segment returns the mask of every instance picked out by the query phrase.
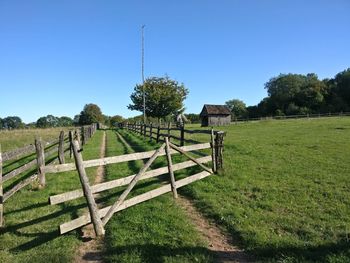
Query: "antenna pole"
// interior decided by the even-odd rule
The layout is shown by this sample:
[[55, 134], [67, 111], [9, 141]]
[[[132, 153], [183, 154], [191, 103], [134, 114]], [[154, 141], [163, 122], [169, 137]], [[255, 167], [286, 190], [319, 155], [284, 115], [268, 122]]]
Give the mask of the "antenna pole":
[[142, 30], [142, 79], [143, 95], [143, 115], [144, 123], [146, 123], [146, 119], [145, 106], [145, 92], [144, 81], [145, 83], [144, 78], [144, 29], [145, 25], [142, 25], [141, 32]]

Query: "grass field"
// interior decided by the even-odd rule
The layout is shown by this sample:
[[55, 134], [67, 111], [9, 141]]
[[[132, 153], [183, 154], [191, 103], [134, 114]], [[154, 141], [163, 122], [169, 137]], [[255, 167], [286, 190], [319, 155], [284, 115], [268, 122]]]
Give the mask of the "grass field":
[[[215, 128], [226, 131], [224, 155], [224, 170], [219, 175], [207, 178], [178, 190], [182, 194], [193, 200], [198, 209], [209, 219], [213, 221], [260, 262], [350, 262], [350, 177], [350, 117], [306, 120], [262, 121]], [[182, 210], [173, 199], [170, 193], [120, 212], [106, 225], [105, 262], [212, 262], [214, 258]], [[82, 199], [55, 206], [47, 206], [47, 199], [49, 195], [79, 188], [79, 181], [76, 173], [48, 174], [48, 187], [41, 191], [33, 191], [29, 187], [14, 196], [5, 206], [6, 228], [0, 233], [0, 262], [70, 262], [75, 250], [81, 242], [77, 231], [59, 237], [57, 225], [81, 214], [85, 203]], [[127, 131], [119, 131], [133, 148], [126, 148], [113, 131], [107, 131], [107, 156], [119, 155], [134, 151], [144, 151], [160, 146]], [[108, 180], [136, 173], [143, 163], [139, 161], [106, 166], [106, 176]], [[82, 152], [85, 159], [97, 158], [102, 132], [97, 132]], [[132, 195], [157, 187], [166, 177], [154, 178], [138, 183]], [[102, 193], [99, 202], [112, 203], [122, 189]], [[209, 141], [208, 135], [193, 135], [192, 140]], [[158, 167], [165, 164], [164, 158], [160, 158], [152, 167]], [[182, 157], [178, 155], [173, 162], [179, 162]], [[175, 174], [177, 178], [184, 176], [183, 172]], [[89, 169], [89, 176], [93, 175], [94, 169]], [[188, 169], [192, 174], [197, 169]]]
[[[0, 230], [0, 262], [71, 262], [73, 256], [77, 247], [81, 241], [78, 234], [74, 232], [60, 236], [58, 230], [58, 225], [73, 218], [82, 213], [82, 210], [85, 205], [83, 199], [72, 201], [66, 204], [52, 206], [48, 205], [48, 196], [79, 188], [80, 184], [78, 176], [76, 172], [66, 172], [57, 174], [48, 174], [46, 178], [47, 182], [47, 187], [39, 191], [29, 186], [17, 193], [5, 203], [5, 220], [6, 228]], [[100, 145], [102, 138], [102, 132], [97, 132], [84, 148], [83, 155], [84, 159], [93, 159], [99, 157]], [[97, 168], [88, 168], [88, 174], [91, 180]]]
[[63, 131], [67, 131], [71, 128], [66, 127], [60, 128], [34, 129], [29, 129], [7, 130], [0, 130], [0, 137], [1, 151], [4, 152], [31, 144], [34, 144], [35, 136], [41, 137], [44, 142], [47, 142], [56, 139], [58, 139], [60, 131], [65, 130]]
[[350, 262], [350, 256], [350, 176], [350, 118], [327, 118], [323, 119], [276, 121], [249, 123], [220, 128], [227, 132], [225, 140], [225, 169], [223, 175], [204, 180], [186, 188], [183, 193], [196, 200], [197, 205], [208, 217], [213, 218], [233, 236], [237, 238], [248, 251], [264, 261], [302, 262], [306, 261], [325, 262]]
[[[350, 194], [348, 190], [350, 186], [350, 118], [323, 118], [310, 120], [267, 121], [244, 123], [223, 127], [215, 127], [227, 132], [225, 139], [224, 164], [226, 169], [218, 176], [209, 178], [186, 187], [179, 192], [194, 200], [196, 205], [208, 218], [213, 220], [238, 242], [259, 261], [284, 262], [350, 262]], [[208, 135], [192, 135], [191, 139], [209, 141]], [[199, 128], [197, 124], [186, 128]]]
[[[169, 193], [133, 207], [115, 215], [107, 225], [106, 232], [106, 262], [199, 262], [212, 262], [213, 256], [206, 247], [205, 243], [201, 241], [198, 234], [185, 214], [172, 198], [172, 194]], [[110, 180], [132, 174], [137, 173], [143, 163], [141, 161], [111, 165], [107, 166], [107, 180]], [[128, 149], [120, 140], [116, 140], [115, 133], [111, 131], [107, 132], [108, 144], [107, 155], [118, 155], [133, 152], [133, 149]], [[131, 192], [131, 196], [159, 187], [159, 183], [164, 181], [164, 177], [160, 179], [155, 178], [146, 180], [138, 183], [135, 189]], [[151, 150], [153, 147], [135, 136], [122, 131], [121, 133], [129, 144], [138, 151], [144, 151]], [[164, 158], [159, 158], [152, 167], [164, 166], [165, 162]], [[120, 190], [113, 192], [121, 194]], [[164, 182], [169, 182], [166, 178]]]

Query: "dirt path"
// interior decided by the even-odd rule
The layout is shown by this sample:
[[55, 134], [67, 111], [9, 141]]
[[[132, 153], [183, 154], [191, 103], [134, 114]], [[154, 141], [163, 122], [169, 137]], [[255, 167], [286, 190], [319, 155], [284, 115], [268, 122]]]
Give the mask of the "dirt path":
[[[215, 253], [216, 261], [223, 263], [244, 263], [253, 262], [246, 254], [243, 250], [231, 244], [235, 242], [222, 232], [215, 224], [208, 221], [195, 207], [190, 200], [180, 195], [176, 201], [179, 206], [186, 212], [186, 214], [196, 229], [200, 234], [203, 240], [208, 243], [208, 249]], [[128, 143], [123, 137], [123, 136], [118, 133], [117, 134], [122, 142], [127, 148], [132, 150], [132, 147]]]
[[[92, 224], [90, 224], [82, 229], [82, 236], [83, 242], [78, 249], [77, 253], [73, 261], [77, 263], [79, 262], [99, 263], [103, 262], [103, 239], [96, 239], [90, 237], [95, 237], [95, 233]], [[95, 179], [94, 184], [100, 183], [104, 181], [105, 173], [105, 166], [98, 166]], [[101, 145], [100, 152], [100, 158], [105, 157], [106, 141], [106, 132], [104, 132]], [[98, 193], [94, 196], [98, 198]]]
[[177, 202], [184, 210], [196, 229], [200, 233], [202, 238], [209, 244], [208, 249], [214, 252], [216, 257], [217, 262], [227, 263], [232, 262], [254, 262], [248, 258], [244, 251], [236, 246], [232, 245], [234, 241], [224, 234], [215, 224], [208, 221], [195, 207], [192, 202], [184, 197], [179, 195]]

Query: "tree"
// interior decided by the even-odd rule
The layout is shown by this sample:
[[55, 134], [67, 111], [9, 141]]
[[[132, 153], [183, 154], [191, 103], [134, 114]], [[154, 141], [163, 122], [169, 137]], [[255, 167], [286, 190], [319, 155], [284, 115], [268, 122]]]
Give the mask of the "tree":
[[60, 118], [56, 117], [52, 115], [47, 115], [47, 116], [39, 118], [36, 123], [36, 127], [41, 128], [57, 127], [62, 126], [60, 122]]
[[341, 110], [345, 111], [350, 109], [350, 68], [348, 68], [348, 69], [341, 72], [336, 75], [333, 81], [333, 95], [334, 97], [338, 97], [337, 101], [342, 101], [343, 106]]
[[66, 116], [63, 116], [59, 118], [59, 126], [62, 127], [68, 127], [73, 126], [73, 120], [71, 118]]
[[231, 111], [233, 117], [238, 118], [244, 118], [247, 116], [248, 112], [246, 106], [246, 104], [242, 101], [237, 99], [233, 99], [226, 102], [225, 103], [229, 108]]
[[90, 125], [90, 124], [99, 122], [103, 124], [104, 120], [100, 107], [95, 104], [90, 103], [85, 105], [83, 111], [81, 111], [79, 119], [79, 124], [82, 125]]
[[200, 115], [198, 114], [192, 113], [188, 113], [190, 114], [185, 114], [186, 118], [192, 123], [200, 123], [201, 119], [200, 120]]
[[159, 119], [174, 114], [183, 108], [183, 102], [188, 95], [188, 91], [183, 84], [179, 84], [177, 81], [173, 80], [166, 76], [167, 77], [153, 77], [145, 79], [144, 85], [140, 84], [136, 85], [133, 92], [130, 96], [133, 104], [129, 104], [128, 108], [132, 110], [143, 111], [143, 87], [145, 92], [146, 105], [145, 110], [147, 116], [151, 117], [155, 117]]
[[124, 121], [124, 118], [123, 117], [119, 115], [114, 115], [116, 116], [112, 116], [110, 119], [110, 125], [113, 127], [115, 127], [120, 123]]
[[79, 124], [80, 114], [78, 114], [74, 116], [73, 120], [73, 124], [76, 126], [80, 125]]
[[[265, 114], [271, 114], [273, 115], [277, 113], [292, 114], [302, 114], [312, 112], [318, 112], [323, 106], [325, 102], [325, 98], [328, 93], [328, 88], [325, 82], [318, 79], [317, 74], [311, 73], [306, 75], [296, 74], [281, 74], [277, 77], [272, 78], [265, 84], [269, 97], [265, 102], [266, 110]], [[268, 101], [269, 105], [266, 104]]]
[[36, 124], [36, 127], [41, 128], [46, 128], [48, 127], [48, 123], [46, 117], [41, 117], [37, 120]]
[[24, 123], [22, 121], [20, 117], [16, 116], [9, 116], [3, 119], [2, 120], [2, 125], [3, 129], [15, 129], [22, 128], [24, 127]]

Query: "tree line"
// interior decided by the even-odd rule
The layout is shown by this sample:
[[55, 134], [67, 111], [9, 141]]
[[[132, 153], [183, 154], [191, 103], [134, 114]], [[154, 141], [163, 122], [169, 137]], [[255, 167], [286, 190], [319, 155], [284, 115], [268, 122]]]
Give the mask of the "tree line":
[[247, 107], [243, 101], [236, 99], [227, 101], [226, 104], [231, 110], [235, 118], [253, 118], [271, 116], [300, 115], [320, 113], [329, 113], [350, 112], [350, 68], [336, 74], [334, 78], [320, 80], [315, 73], [310, 73], [305, 75], [299, 74], [281, 74], [276, 77], [271, 78], [265, 85], [268, 96], [261, 100], [257, 105]]
[[85, 105], [83, 109], [79, 114], [75, 115], [73, 119], [66, 116], [58, 117], [51, 115], [44, 116], [39, 118], [36, 122], [26, 124], [22, 121], [20, 117], [16, 116], [9, 116], [4, 118], [0, 118], [0, 129], [11, 129], [34, 128], [41, 128], [64, 127], [78, 126], [85, 125], [89, 125], [93, 123], [101, 123], [108, 126], [116, 126], [120, 122], [124, 120], [122, 116], [117, 115], [113, 116], [107, 116], [103, 114], [99, 106], [95, 104], [91, 103]]

